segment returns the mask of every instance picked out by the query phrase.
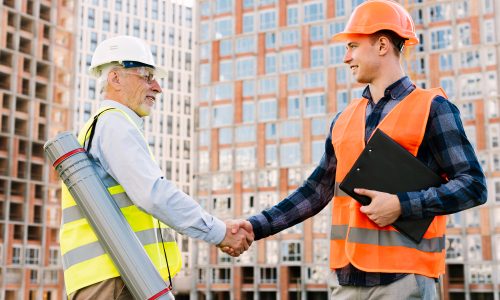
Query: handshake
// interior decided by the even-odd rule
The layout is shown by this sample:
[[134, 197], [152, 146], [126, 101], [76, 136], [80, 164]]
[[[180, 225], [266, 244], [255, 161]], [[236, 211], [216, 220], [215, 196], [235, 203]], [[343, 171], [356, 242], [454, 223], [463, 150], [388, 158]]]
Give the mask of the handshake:
[[233, 257], [237, 257], [248, 249], [252, 243], [254, 239], [253, 227], [249, 221], [245, 220], [225, 220], [226, 228], [226, 234], [222, 242], [217, 246], [224, 252]]

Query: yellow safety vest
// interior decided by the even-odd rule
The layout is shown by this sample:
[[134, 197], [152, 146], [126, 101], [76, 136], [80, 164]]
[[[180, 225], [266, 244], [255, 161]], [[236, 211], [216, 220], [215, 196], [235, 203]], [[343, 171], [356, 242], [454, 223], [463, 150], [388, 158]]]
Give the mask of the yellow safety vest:
[[[66, 291], [68, 295], [82, 288], [120, 275], [112, 260], [101, 245], [96, 235], [70, 194], [63, 182], [62, 187], [62, 224], [60, 232], [60, 243], [64, 272]], [[136, 207], [125, 192], [122, 186], [109, 176], [102, 178], [104, 184], [120, 208], [125, 218], [141, 242], [150, 258], [162, 277], [167, 280], [169, 275], [159, 232], [162, 232], [164, 244], [171, 276], [179, 272], [182, 266], [181, 254], [175, 241], [175, 232], [170, 228], [153, 217]], [[93, 120], [91, 117], [79, 133], [78, 140], [81, 145], [88, 139], [87, 132]], [[119, 112], [139, 130], [131, 118], [121, 109], [106, 107], [99, 110], [96, 115], [106, 110]], [[148, 148], [153, 159], [152, 151]]]

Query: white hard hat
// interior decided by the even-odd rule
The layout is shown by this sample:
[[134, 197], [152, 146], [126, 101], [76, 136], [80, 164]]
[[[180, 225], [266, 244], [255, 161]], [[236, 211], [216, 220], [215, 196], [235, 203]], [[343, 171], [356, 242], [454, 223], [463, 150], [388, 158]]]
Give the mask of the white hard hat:
[[166, 70], [156, 65], [149, 47], [143, 40], [132, 36], [117, 36], [103, 41], [96, 47], [89, 69], [90, 74], [96, 77], [100, 76], [101, 69], [106, 65], [114, 62], [120, 64], [126, 68], [146, 66], [155, 69], [155, 77], [162, 78], [166, 76], [167, 74]]

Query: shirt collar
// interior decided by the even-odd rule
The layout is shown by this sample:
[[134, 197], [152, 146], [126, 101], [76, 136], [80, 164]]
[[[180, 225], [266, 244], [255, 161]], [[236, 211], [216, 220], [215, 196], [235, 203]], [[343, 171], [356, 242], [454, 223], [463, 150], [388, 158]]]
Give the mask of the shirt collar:
[[[411, 81], [408, 76], [405, 76], [390, 85], [385, 89], [384, 94], [384, 98], [400, 101], [407, 90], [414, 86], [414, 85]], [[369, 104], [373, 102], [372, 96], [368, 85], [363, 92], [362, 97], [369, 100]]]
[[138, 128], [143, 129], [144, 123], [144, 119], [140, 117], [132, 110], [128, 107], [116, 101], [107, 99], [101, 102], [100, 107], [100, 108], [107, 107], [111, 107], [119, 109], [125, 112], [134, 122], [138, 127]]

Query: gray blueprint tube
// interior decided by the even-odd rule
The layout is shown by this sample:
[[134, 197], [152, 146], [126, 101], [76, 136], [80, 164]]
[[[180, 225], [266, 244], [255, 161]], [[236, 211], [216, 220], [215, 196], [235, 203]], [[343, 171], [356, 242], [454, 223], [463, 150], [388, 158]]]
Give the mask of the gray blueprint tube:
[[101, 244], [110, 256], [129, 290], [136, 300], [147, 299], [174, 299], [166, 284], [154, 266], [137, 237], [125, 219], [119, 208], [96, 173], [91, 160], [74, 135], [69, 132], [62, 132], [44, 145], [45, 154], [58, 173], [98, 237]]

